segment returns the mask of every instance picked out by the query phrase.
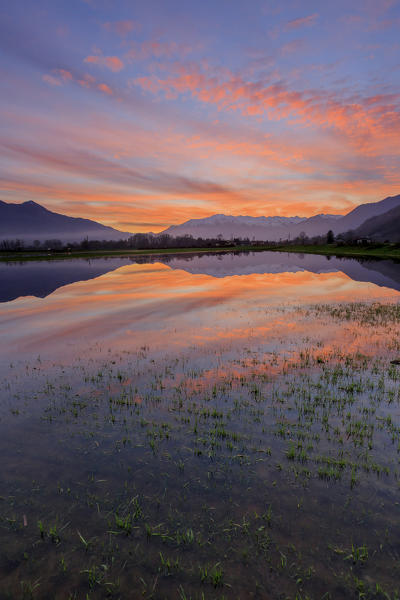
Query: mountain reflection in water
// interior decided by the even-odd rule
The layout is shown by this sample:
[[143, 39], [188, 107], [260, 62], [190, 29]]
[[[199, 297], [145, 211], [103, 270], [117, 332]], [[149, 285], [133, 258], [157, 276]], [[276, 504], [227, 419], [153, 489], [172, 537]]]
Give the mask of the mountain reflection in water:
[[173, 270], [182, 270], [194, 275], [206, 275], [216, 278], [243, 276], [255, 274], [268, 275], [283, 273], [309, 272], [314, 274], [343, 273], [354, 281], [370, 283], [400, 291], [400, 264], [390, 260], [360, 260], [328, 256], [272, 252], [261, 252], [229, 253], [219, 254], [211, 253], [176, 255], [139, 256], [85, 259], [73, 259], [18, 263], [0, 263], [0, 302], [8, 302], [21, 297], [30, 296], [45, 298], [59, 288], [80, 281], [88, 281], [130, 264], [148, 264], [161, 263]]

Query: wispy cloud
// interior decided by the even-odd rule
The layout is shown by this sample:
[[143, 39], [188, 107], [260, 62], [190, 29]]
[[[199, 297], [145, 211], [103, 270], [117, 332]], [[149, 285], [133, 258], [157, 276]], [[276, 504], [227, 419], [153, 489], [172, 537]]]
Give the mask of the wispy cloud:
[[315, 89], [297, 90], [284, 81], [272, 82], [267, 80], [253, 82], [233, 73], [225, 77], [219, 77], [202, 71], [197, 65], [191, 64], [175, 63], [169, 75], [163, 77], [149, 76], [136, 78], [136, 82], [142, 89], [154, 94], [163, 92], [167, 98], [172, 99], [182, 94], [189, 94], [201, 102], [215, 104], [219, 110], [237, 111], [245, 115], [262, 115], [273, 121], [290, 120], [300, 126], [310, 124], [318, 128], [334, 128], [366, 154], [378, 154], [384, 143], [387, 151], [395, 151], [396, 141], [400, 135], [400, 94], [393, 96], [383, 94], [373, 100], [367, 96], [352, 97], [342, 93], [327, 92]]
[[78, 85], [83, 88], [94, 90], [97, 90], [109, 96], [113, 96], [114, 92], [110, 85], [106, 83], [97, 81], [91, 74], [85, 74], [73, 75], [70, 71], [63, 69], [53, 69], [51, 74], [44, 74], [42, 77], [42, 81], [51, 86], [61, 86], [67, 83], [73, 83]]
[[109, 85], [108, 85], [104, 83], [99, 83], [97, 86], [98, 89], [102, 92], [108, 95], [113, 95], [113, 92]]
[[136, 32], [141, 30], [141, 26], [138, 22], [131, 20], [120, 20], [122, 21], [107, 22], [103, 24], [104, 29], [108, 31], [116, 34], [122, 37], [126, 36], [130, 33], [136, 31]]
[[51, 85], [56, 86], [60, 86], [68, 82], [73, 80], [74, 78], [71, 72], [65, 69], [53, 69], [51, 74], [45, 74], [42, 76], [42, 80]]
[[305, 44], [304, 40], [300, 39], [296, 39], [283, 45], [280, 49], [280, 53], [282, 56], [286, 56], [294, 53], [298, 53], [299, 52], [305, 48]]
[[310, 26], [314, 26], [317, 21], [319, 15], [316, 13], [310, 15], [292, 20], [287, 22], [284, 28], [286, 30], [290, 30], [297, 29], [301, 27]]
[[44, 74], [42, 77], [42, 80], [50, 85], [55, 86], [60, 86], [63, 84], [62, 83], [59, 78], [53, 76], [48, 74]]
[[97, 181], [105, 181], [134, 186], [139, 189], [149, 189], [181, 194], [228, 195], [232, 198], [236, 196], [235, 192], [229, 188], [213, 181], [164, 172], [153, 168], [141, 169], [132, 167], [117, 160], [113, 160], [86, 150], [60, 151], [55, 153], [42, 147], [25, 144], [12, 143], [0, 140], [0, 146], [4, 154], [13, 157], [19, 156], [34, 163], [40, 164], [62, 172], [78, 174]]
[[124, 63], [119, 57], [115, 56], [104, 56], [101, 54], [97, 54], [95, 55], [91, 55], [87, 56], [84, 60], [85, 63], [91, 64], [106, 68], [114, 72], [120, 72], [124, 67]]
[[182, 44], [175, 41], [162, 41], [158, 39], [150, 39], [140, 43], [136, 42], [130, 42], [130, 47], [124, 57], [128, 60], [145, 60], [151, 58], [166, 58], [179, 57], [181, 58], [186, 56], [192, 52], [192, 47], [186, 44]]
[[[298, 2], [266, 2], [271, 7], [267, 15], [258, 10], [242, 13], [237, 2], [230, 3], [229, 15], [215, 3], [206, 14], [198, 3], [186, 3], [180, 14], [154, 9], [151, 5], [96, 0], [96, 8], [81, 5], [81, 12], [67, 11], [62, 18], [51, 2], [43, 12], [41, 0], [21, 12], [11, 4], [0, 26], [0, 48], [4, 55], [1, 106], [3, 116], [1, 180], [2, 198], [10, 200], [34, 199], [66, 212], [110, 223], [136, 223], [138, 227], [157, 230], [167, 221], [173, 223], [218, 212], [254, 214], [309, 215], [318, 212], [342, 212], [361, 202], [399, 193], [400, 185], [400, 87], [396, 30], [399, 0], [350, 2], [348, 8], [341, 5], [307, 8]], [[254, 50], [248, 51], [249, 31]], [[374, 60], [368, 59], [373, 48]]]

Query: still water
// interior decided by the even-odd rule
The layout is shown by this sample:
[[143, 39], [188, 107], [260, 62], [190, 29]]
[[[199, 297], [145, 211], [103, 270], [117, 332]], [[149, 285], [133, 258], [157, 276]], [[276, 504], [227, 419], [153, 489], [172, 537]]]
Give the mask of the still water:
[[176, 255], [0, 264], [0, 450], [3, 458], [0, 473], [0, 598], [246, 598], [292, 599], [400, 598], [399, 465], [400, 439], [400, 367], [391, 363], [400, 357], [400, 265], [390, 261], [358, 261], [324, 256], [267, 253]]

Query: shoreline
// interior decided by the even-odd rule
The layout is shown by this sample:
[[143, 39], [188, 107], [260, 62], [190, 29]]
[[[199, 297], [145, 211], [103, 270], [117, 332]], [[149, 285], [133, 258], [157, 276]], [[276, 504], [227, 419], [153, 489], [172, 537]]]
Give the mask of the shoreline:
[[101, 258], [120, 257], [158, 255], [175, 254], [223, 253], [242, 252], [260, 252], [267, 251], [322, 255], [352, 258], [372, 259], [387, 259], [400, 260], [400, 249], [389, 245], [376, 248], [349, 246], [324, 245], [320, 246], [306, 245], [272, 245], [266, 244], [257, 246], [249, 245], [230, 247], [190, 248], [144, 249], [120, 250], [109, 250], [65, 252], [41, 253], [30, 252], [0, 253], [0, 262], [22, 262], [35, 261], [66, 260], [76, 258]]

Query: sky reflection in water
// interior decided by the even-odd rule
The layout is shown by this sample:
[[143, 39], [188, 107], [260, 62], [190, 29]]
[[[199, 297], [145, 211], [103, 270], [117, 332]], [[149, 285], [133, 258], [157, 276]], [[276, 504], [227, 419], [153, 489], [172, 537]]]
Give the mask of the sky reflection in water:
[[[73, 358], [96, 346], [106, 349], [132, 349], [145, 344], [159, 350], [184, 348], [193, 344], [212, 344], [223, 341], [238, 342], [279, 333], [282, 337], [291, 330], [302, 328], [298, 321], [280, 312], [283, 306], [370, 300], [395, 300], [400, 298], [399, 266], [389, 261], [362, 263], [354, 260], [327, 259], [321, 256], [286, 255], [279, 253], [255, 253], [246, 255], [218, 255], [147, 257], [125, 258], [62, 261], [17, 265], [1, 265], [2, 280], [6, 282], [2, 294], [7, 297], [7, 282], [12, 294], [31, 294], [0, 305], [0, 327], [3, 347], [1, 364], [38, 355], [56, 360]], [[326, 333], [336, 338], [343, 335], [342, 327]]]

